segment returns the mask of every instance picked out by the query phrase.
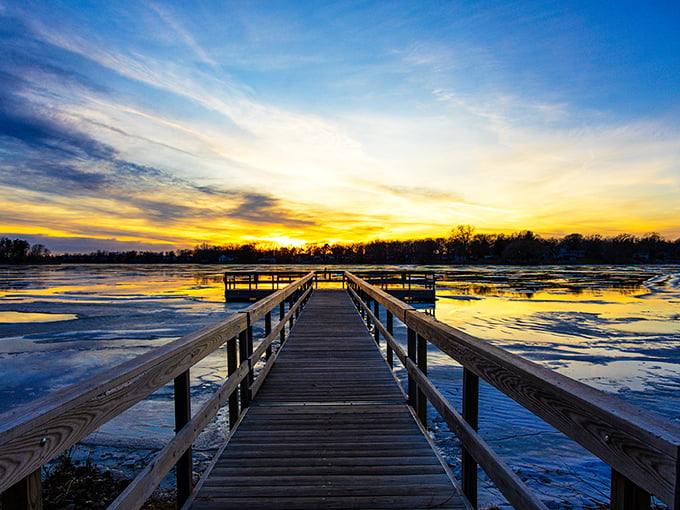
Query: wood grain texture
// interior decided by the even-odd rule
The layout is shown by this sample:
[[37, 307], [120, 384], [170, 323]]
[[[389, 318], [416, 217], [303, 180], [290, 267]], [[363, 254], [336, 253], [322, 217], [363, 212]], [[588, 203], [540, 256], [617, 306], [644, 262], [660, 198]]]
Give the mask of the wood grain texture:
[[2, 510], [42, 510], [42, 490], [41, 473], [39, 469], [27, 476], [4, 492], [0, 499]]
[[298, 508], [466, 508], [447, 472], [406, 406], [404, 398], [373, 340], [344, 290], [315, 290], [250, 408], [208, 476], [204, 478], [190, 508], [198, 509], [261, 508], [283, 509]]

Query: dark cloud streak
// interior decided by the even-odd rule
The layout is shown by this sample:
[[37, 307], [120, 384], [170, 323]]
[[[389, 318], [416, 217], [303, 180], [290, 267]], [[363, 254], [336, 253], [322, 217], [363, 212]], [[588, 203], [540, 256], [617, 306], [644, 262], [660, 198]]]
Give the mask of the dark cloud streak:
[[[41, 194], [40, 202], [64, 206], [64, 196], [71, 200], [73, 210], [89, 210], [95, 219], [102, 214], [119, 218], [122, 224], [130, 217], [131, 208], [137, 211], [137, 218], [165, 227], [180, 227], [184, 223], [200, 220], [206, 223], [233, 220], [235, 224], [278, 225], [301, 228], [317, 225], [315, 220], [288, 208], [276, 197], [266, 193], [198, 185], [158, 168], [126, 160], [114, 146], [101, 142], [83, 130], [83, 126], [96, 126], [121, 135], [174, 150], [178, 149], [146, 138], [131, 135], [119, 127], [62, 111], [61, 103], [66, 104], [74, 100], [66, 95], [71, 88], [108, 92], [106, 87], [94, 82], [73, 67], [81, 63], [85, 69], [97, 64], [85, 60], [80, 56], [41, 40], [19, 19], [0, 16], [0, 84], [3, 92], [0, 98], [0, 141], [4, 150], [0, 152], [0, 185], [13, 189], [22, 189]], [[112, 212], [110, 205], [103, 203], [100, 207], [84, 199], [102, 199], [121, 203], [120, 212]], [[93, 224], [90, 233], [100, 236], [117, 235]], [[75, 235], [88, 235], [74, 224], [72, 228]], [[57, 88], [51, 87], [51, 82], [60, 84]], [[130, 230], [122, 226], [119, 232]]]
[[100, 250], [116, 252], [135, 251], [154, 251], [154, 252], [175, 250], [180, 242], [175, 243], [171, 240], [163, 243], [148, 243], [137, 241], [123, 241], [119, 240], [114, 237], [108, 238], [95, 238], [80, 236], [57, 236], [37, 235], [17, 233], [2, 234], [11, 238], [19, 238], [27, 240], [31, 244], [42, 244], [49, 248], [53, 254], [70, 253], [90, 253]]
[[18, 97], [8, 94], [0, 100], [0, 137], [13, 138], [31, 147], [51, 150], [50, 156], [58, 156], [53, 152], [61, 152], [64, 157], [77, 157], [98, 160], [108, 160], [116, 156], [115, 149], [71, 128], [48, 116], [44, 113], [37, 112], [32, 104]]

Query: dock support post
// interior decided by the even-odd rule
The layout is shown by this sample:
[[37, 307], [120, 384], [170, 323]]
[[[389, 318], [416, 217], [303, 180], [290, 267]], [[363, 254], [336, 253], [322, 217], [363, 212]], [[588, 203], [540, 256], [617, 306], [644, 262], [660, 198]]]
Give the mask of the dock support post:
[[[241, 413], [250, 405], [250, 392], [251, 380], [250, 374], [253, 372], [249, 372], [249, 375], [240, 383]], [[248, 363], [248, 361], [250, 354], [248, 347], [248, 331], [249, 327], [247, 329], [239, 334], [239, 353], [240, 363]]]
[[[175, 432], [178, 433], [191, 419], [190, 375], [188, 369], [174, 379]], [[177, 503], [180, 508], [189, 497], [193, 489], [192, 470], [192, 449], [190, 445], [185, 453], [181, 456], [176, 465]]]
[[[373, 308], [373, 312], [377, 322], [380, 320], [380, 310], [379, 306], [380, 306], [377, 300], [374, 300], [373, 303], [374, 304]], [[378, 330], [377, 324], [374, 330], [374, 339], [377, 345], [381, 344], [380, 343], [379, 328]]]
[[370, 332], [371, 325], [372, 327], [372, 322], [369, 314], [368, 311], [371, 307], [371, 298], [367, 296], [366, 297], [365, 301], [366, 309], [366, 318], [367, 326]]
[[[279, 320], [280, 322], [284, 320], [285, 314], [285, 302], [282, 301], [279, 306]], [[285, 341], [286, 337], [285, 332], [285, 323], [281, 329], [280, 336], [280, 341], [281, 347]]]
[[[417, 335], [415, 331], [409, 327], [407, 333], [407, 357], [417, 364]], [[409, 373], [408, 378], [408, 403], [415, 411], [417, 407], [417, 386], [415, 381]]]
[[3, 510], [42, 510], [42, 486], [40, 473], [41, 469], [38, 469], [27, 476], [5, 491], [2, 495], [1, 501]]
[[[237, 352], [237, 338], [235, 337], [227, 341], [227, 368], [228, 376], [230, 376], [238, 369]], [[239, 397], [237, 391], [233, 391], [229, 397], [229, 427], [231, 431], [234, 428], [239, 417]]]
[[250, 389], [254, 382], [254, 375], [253, 364], [250, 358], [253, 353], [253, 346], [254, 342], [253, 333], [253, 325], [251, 321], [250, 313], [248, 313], [247, 316], [246, 342], [247, 346], [247, 357], [249, 365], [249, 369], [247, 379], [246, 379], [248, 391], [248, 402], [252, 401], [252, 393]]
[[[479, 384], [479, 378], [475, 373], [464, 367], [463, 374], [463, 418], [476, 432], [478, 429]], [[475, 460], [465, 448], [462, 448], [462, 488], [465, 495], [473, 508], [477, 508], [478, 495], [477, 492], [477, 474], [478, 468]]]
[[[386, 313], [386, 328], [389, 334], [393, 336], [393, 314], [388, 310]], [[386, 346], [387, 362], [392, 369], [394, 364], [393, 357], [393, 351], [391, 345], [386, 341]]]
[[[271, 312], [267, 312], [265, 315], [265, 337], [268, 337], [271, 333], [272, 329]], [[266, 350], [266, 360], [269, 360], [272, 354], [272, 349], [271, 344]]]
[[651, 506], [651, 495], [619, 472], [612, 468], [611, 479], [611, 501], [610, 506], [611, 510], [649, 510]]
[[[427, 377], [427, 340], [419, 334], [417, 336], [417, 365], [420, 371]], [[421, 422], [425, 426], [427, 423], [427, 400], [425, 395], [419, 387], [417, 394], [417, 414]]]

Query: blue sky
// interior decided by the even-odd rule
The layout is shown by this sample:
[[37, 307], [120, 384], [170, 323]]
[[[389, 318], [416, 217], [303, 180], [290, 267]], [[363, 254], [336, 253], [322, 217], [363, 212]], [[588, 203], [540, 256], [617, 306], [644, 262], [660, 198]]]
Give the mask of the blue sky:
[[658, 232], [674, 240], [680, 235], [680, 4], [673, 2], [10, 2], [0, 0], [0, 226], [0, 231], [59, 249], [171, 249], [200, 243], [342, 241], [447, 235], [456, 224], [472, 224], [482, 231], [534, 230], [540, 234]]

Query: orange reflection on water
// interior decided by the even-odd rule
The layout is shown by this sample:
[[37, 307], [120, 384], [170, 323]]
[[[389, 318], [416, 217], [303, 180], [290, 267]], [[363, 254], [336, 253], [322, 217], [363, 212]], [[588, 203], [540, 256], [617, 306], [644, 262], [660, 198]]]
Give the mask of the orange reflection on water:
[[131, 300], [142, 297], [183, 297], [199, 301], [224, 302], [224, 287], [222, 281], [222, 272], [217, 268], [203, 268], [174, 266], [167, 269], [151, 266], [81, 265], [76, 267], [64, 267], [60, 266], [29, 270], [26, 276], [18, 273], [14, 280], [3, 281], [0, 285], [0, 299], [17, 303], [26, 303], [38, 300], [48, 302], [60, 302], [65, 299], [82, 303], [103, 303], [119, 299]]
[[[636, 293], [616, 289], [598, 289], [594, 290], [584, 290], [578, 293], [542, 292], [527, 293], [509, 292], [485, 293], [483, 298], [473, 294], [457, 293], [445, 290], [438, 292], [437, 318], [467, 332], [491, 340], [506, 340], [510, 339], [537, 342], [559, 342], [583, 343], [583, 332], [577, 329], [585, 320], [593, 327], [604, 331], [657, 334], [680, 334], [680, 321], [677, 314], [677, 305], [638, 288]], [[560, 331], [547, 331], [543, 326], [546, 317], [560, 321], [566, 326]], [[573, 327], [573, 332], [569, 333], [569, 326]]]
[[73, 320], [77, 318], [77, 315], [73, 314], [40, 313], [4, 311], [0, 311], [0, 323], [25, 323], [48, 322], [69, 320]]

